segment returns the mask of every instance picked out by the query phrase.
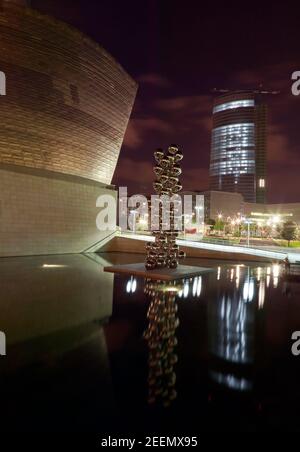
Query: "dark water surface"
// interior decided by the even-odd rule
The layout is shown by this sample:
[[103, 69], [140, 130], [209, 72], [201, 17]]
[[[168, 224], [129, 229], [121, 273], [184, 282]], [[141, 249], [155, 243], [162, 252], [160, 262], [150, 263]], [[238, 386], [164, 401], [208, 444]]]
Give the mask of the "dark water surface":
[[220, 262], [209, 260], [192, 259], [190, 264], [213, 268], [211, 272], [194, 279], [169, 285], [152, 285], [139, 278], [116, 276], [103, 272], [103, 266], [109, 263], [141, 261], [142, 256], [108, 255], [74, 255], [0, 259], [0, 330], [6, 334], [7, 345], [6, 356], [0, 356], [1, 410], [1, 431], [123, 432], [133, 434], [141, 432], [198, 434], [207, 431], [300, 431], [300, 357], [292, 354], [292, 333], [300, 329], [300, 283], [288, 283], [277, 265]]

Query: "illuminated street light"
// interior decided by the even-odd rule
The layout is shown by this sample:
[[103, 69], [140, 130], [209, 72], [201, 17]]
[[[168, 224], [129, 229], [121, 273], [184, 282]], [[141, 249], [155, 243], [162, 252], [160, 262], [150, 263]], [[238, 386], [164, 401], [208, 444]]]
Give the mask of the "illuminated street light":
[[136, 219], [138, 212], [137, 210], [132, 210], [131, 213], [133, 216], [133, 233], [137, 232], [136, 231]]
[[250, 244], [250, 224], [252, 224], [252, 221], [249, 219], [245, 219], [244, 221], [246, 225], [247, 223], [247, 245], [249, 248]]
[[272, 222], [275, 224], [278, 224], [280, 221], [280, 216], [275, 216], [272, 218]]
[[[204, 224], [202, 220], [203, 220], [203, 215], [201, 218], [201, 215], [200, 211], [203, 211], [203, 206], [201, 205], [197, 205], [195, 206], [196, 214], [196, 218], [197, 232], [201, 232], [201, 227], [202, 225], [202, 234], [203, 232], [203, 224]], [[200, 225], [201, 223], [201, 226]]]

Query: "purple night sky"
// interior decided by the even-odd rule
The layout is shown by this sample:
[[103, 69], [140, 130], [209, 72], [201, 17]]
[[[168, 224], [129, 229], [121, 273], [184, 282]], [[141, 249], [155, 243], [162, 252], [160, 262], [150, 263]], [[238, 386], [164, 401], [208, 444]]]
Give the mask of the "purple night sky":
[[300, 166], [299, 139], [300, 98], [291, 94], [291, 73], [300, 69], [299, 45], [300, 41], [300, 7], [287, 2], [269, 5], [265, 2], [247, 3], [153, 0], [136, 1], [94, 0], [32, 0], [33, 7], [75, 26], [98, 42], [113, 55], [139, 84], [139, 91], [123, 145], [113, 183], [128, 186], [130, 192], [150, 192], [153, 180], [152, 163], [153, 150], [157, 147], [164, 147], [171, 143], [178, 143], [183, 149], [184, 153], [182, 182], [185, 190], [199, 190], [208, 188], [212, 99], [211, 91], [213, 87], [238, 89], [243, 88], [257, 88], [261, 83], [267, 89], [281, 90], [281, 95], [267, 97], [269, 108], [268, 173], [268, 202], [287, 202], [300, 201], [299, 170]]

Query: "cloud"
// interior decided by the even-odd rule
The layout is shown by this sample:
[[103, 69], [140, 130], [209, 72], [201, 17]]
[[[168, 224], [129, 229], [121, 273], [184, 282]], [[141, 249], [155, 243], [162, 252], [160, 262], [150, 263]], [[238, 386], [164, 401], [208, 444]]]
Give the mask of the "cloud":
[[273, 168], [269, 173], [268, 182], [268, 192], [270, 196], [268, 196], [268, 201], [276, 203], [287, 202], [299, 202], [299, 171], [297, 166], [288, 166], [286, 171], [286, 175], [282, 172], [282, 167], [278, 166], [277, 168]]
[[171, 82], [166, 78], [158, 74], [154, 73], [150, 73], [146, 74], [143, 74], [137, 78], [138, 83], [141, 84], [145, 84], [155, 86], [155, 87], [166, 88], [171, 86]]
[[[167, 87], [166, 79], [156, 74], [145, 74], [139, 79], [146, 87], [141, 89], [125, 136], [124, 145], [120, 159], [120, 164], [123, 168], [123, 157], [128, 158], [134, 153], [139, 162], [140, 167], [129, 165], [127, 160], [126, 166], [134, 191], [139, 186], [148, 187], [151, 191], [153, 177], [152, 173], [153, 151], [156, 147], [166, 147], [173, 142], [178, 143], [183, 149], [184, 154], [182, 182], [185, 190], [200, 190], [208, 188], [208, 179], [211, 133], [212, 125], [212, 108], [213, 98], [209, 95], [179, 95], [173, 90], [173, 97], [170, 89], [160, 92], [152, 87]], [[231, 77], [227, 87], [234, 89], [258, 88], [261, 82], [266, 90], [281, 90], [279, 95], [267, 95], [263, 97], [268, 106], [268, 142], [267, 165], [269, 193], [268, 199], [273, 202], [277, 202], [277, 197], [294, 200], [300, 197], [299, 186], [295, 171], [300, 166], [299, 141], [298, 135], [300, 111], [300, 97], [291, 96], [291, 74], [295, 70], [300, 68], [292, 62], [284, 62], [279, 64], [262, 66], [252, 70], [241, 71]], [[146, 177], [134, 176], [138, 171], [143, 171]], [[117, 171], [115, 175], [119, 174], [125, 179], [125, 171]], [[280, 189], [278, 182], [281, 178], [282, 182]]]
[[117, 168], [116, 175], [118, 179], [123, 183], [134, 183], [135, 185], [140, 184], [144, 185], [147, 184], [151, 185], [154, 180], [153, 165], [151, 161], [137, 161], [132, 158], [124, 158], [124, 157], [119, 160]]
[[192, 190], [190, 191], [197, 190], [206, 190], [208, 186], [208, 169], [206, 168], [190, 168], [184, 170], [182, 176], [182, 181], [184, 189], [185, 190]]
[[176, 142], [184, 145], [189, 143], [192, 132], [194, 135], [194, 146], [197, 140], [200, 146], [203, 142], [201, 135], [206, 135], [210, 140], [212, 99], [208, 96], [177, 96], [175, 97], [149, 99], [148, 109], [143, 108], [147, 113], [142, 115], [142, 109], [140, 103], [134, 111], [126, 132], [123, 145], [130, 150], [142, 150], [149, 147], [160, 147], [168, 144], [172, 142]]
[[154, 134], [159, 133], [167, 134], [172, 132], [172, 128], [168, 122], [162, 119], [155, 117], [148, 117], [144, 118], [132, 118], [129, 122], [124, 139], [123, 145], [131, 149], [136, 150], [144, 145], [148, 134], [150, 133]]
[[200, 127], [205, 131], [207, 131], [209, 133], [209, 137], [210, 136], [212, 128], [212, 117], [213, 116], [209, 115], [202, 118], [200, 118], [198, 122]]
[[164, 98], [154, 101], [154, 105], [158, 110], [171, 113], [171, 112], [181, 114], [179, 113], [184, 113], [188, 118], [192, 115], [197, 115], [197, 116], [210, 114], [212, 109], [212, 98], [209, 96], [202, 96], [183, 96]]
[[[119, 160], [115, 176], [118, 181], [118, 185], [129, 186], [129, 192], [133, 193], [142, 191], [143, 193], [154, 194], [153, 183], [155, 179], [155, 175], [153, 171], [153, 166], [154, 162], [153, 159], [138, 161], [132, 158], [123, 157]], [[208, 185], [208, 172], [206, 168], [184, 168], [181, 178], [181, 181], [185, 190], [205, 190]]]
[[279, 63], [267, 64], [260, 67], [254, 70], [245, 70], [237, 72], [232, 78], [232, 84], [237, 86], [237, 89], [241, 88], [244, 89], [252, 89], [262, 87], [262, 88], [270, 91], [274, 90], [282, 93], [290, 93], [291, 79], [292, 72], [300, 66], [297, 62], [288, 61], [284, 62], [280, 61]]
[[269, 126], [269, 136], [267, 148], [268, 148], [267, 158], [268, 162], [273, 163], [281, 163], [285, 162], [288, 156], [289, 152], [289, 147], [288, 140], [287, 136], [283, 133], [277, 125], [274, 124]]

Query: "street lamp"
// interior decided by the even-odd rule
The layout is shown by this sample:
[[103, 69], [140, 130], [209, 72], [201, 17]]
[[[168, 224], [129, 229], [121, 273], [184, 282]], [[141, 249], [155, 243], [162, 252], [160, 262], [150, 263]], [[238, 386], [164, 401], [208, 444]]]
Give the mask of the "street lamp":
[[220, 213], [217, 215], [218, 221], [218, 228], [216, 228], [218, 232], [219, 237], [221, 235], [221, 231], [223, 231], [223, 235], [226, 231], [224, 230], [225, 226], [225, 223], [222, 228], [221, 224], [221, 220], [223, 217], [222, 213]]
[[132, 210], [131, 213], [133, 216], [133, 227], [132, 232], [135, 233], [136, 231], [136, 217], [138, 213], [138, 211], [136, 210]]
[[[196, 213], [196, 218], [197, 232], [199, 232], [200, 222], [200, 215], [199, 211], [202, 211], [203, 210], [203, 206], [200, 205], [196, 205], [195, 207]], [[201, 225], [203, 225], [203, 221], [201, 221]]]
[[272, 220], [274, 224], [278, 224], [280, 221], [280, 217], [278, 216], [274, 216], [272, 219]]
[[249, 248], [250, 244], [250, 225], [252, 222], [251, 220], [247, 219], [245, 219], [245, 224], [247, 224], [247, 245]]

